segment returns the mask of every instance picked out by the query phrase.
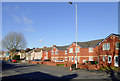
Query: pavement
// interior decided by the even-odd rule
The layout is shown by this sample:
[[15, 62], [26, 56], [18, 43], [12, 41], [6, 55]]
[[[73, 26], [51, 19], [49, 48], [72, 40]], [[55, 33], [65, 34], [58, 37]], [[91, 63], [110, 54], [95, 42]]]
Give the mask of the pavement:
[[90, 72], [82, 70], [78, 70], [74, 71], [76, 70], [71, 71], [70, 72], [69, 67], [57, 66], [50, 66], [38, 64], [22, 63], [11, 63], [4, 61], [2, 63], [2, 80], [9, 80], [13, 79], [11, 80], [16, 79], [18, 80], [21, 79], [19, 80], [23, 79], [32, 80], [36, 79], [41, 80], [53, 79], [57, 80], [55, 79], [59, 80], [57, 79], [61, 80], [59, 79], [65, 80], [63, 79], [72, 80], [84, 79], [84, 80], [88, 79], [91, 80], [89, 79], [94, 80], [92, 79], [97, 80], [95, 79], [99, 80], [97, 79], [104, 81], [104, 80], [106, 81], [110, 80], [112, 81], [112, 79], [108, 76], [111, 76], [104, 73], [94, 72]]

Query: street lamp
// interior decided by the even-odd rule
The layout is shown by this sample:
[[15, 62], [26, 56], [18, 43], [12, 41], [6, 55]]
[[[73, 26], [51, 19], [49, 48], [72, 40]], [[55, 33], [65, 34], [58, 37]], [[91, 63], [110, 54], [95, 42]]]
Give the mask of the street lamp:
[[[77, 67], [77, 59], [76, 58], [79, 58], [77, 56], [77, 49], [78, 51], [77, 46], [77, 4], [75, 4], [76, 10], [76, 49], [75, 47], [76, 51], [76, 56], [75, 61], [76, 59], [76, 69]], [[72, 4], [72, 2], [69, 2], [69, 4]]]

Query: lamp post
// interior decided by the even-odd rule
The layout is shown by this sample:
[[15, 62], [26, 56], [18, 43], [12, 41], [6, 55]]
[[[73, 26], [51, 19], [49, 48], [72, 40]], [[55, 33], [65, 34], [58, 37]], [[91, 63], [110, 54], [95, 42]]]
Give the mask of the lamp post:
[[[76, 10], [76, 49], [75, 47], [76, 51], [76, 55], [75, 61], [76, 59], [76, 69], [77, 67], [77, 59], [76, 58], [79, 58], [77, 56], [78, 56], [77, 53], [77, 49], [78, 51], [77, 46], [77, 4], [75, 4]], [[69, 4], [72, 4], [72, 2], [69, 2]]]

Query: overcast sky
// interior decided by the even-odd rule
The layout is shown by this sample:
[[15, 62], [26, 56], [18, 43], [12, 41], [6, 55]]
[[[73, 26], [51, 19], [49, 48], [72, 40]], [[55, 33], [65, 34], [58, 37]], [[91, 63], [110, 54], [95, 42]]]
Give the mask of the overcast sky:
[[66, 2], [20, 2], [3, 2], [2, 5], [2, 35], [3, 37], [8, 34], [7, 33], [12, 31], [21, 32], [23, 33], [25, 38], [28, 43], [28, 47], [30, 48], [37, 47], [42, 47], [46, 46], [49, 47], [53, 45], [66, 45], [70, 44], [75, 41], [76, 41], [76, 31], [75, 26], [76, 28], [75, 22], [76, 24], [75, 17], [75, 6], [74, 4], [76, 4], [78, 5], [78, 41], [80, 42], [94, 40], [98, 39], [102, 39], [106, 37], [112, 33], [118, 33], [118, 3], [116, 2], [82, 2], [74, 3], [72, 4], [74, 5], [71, 5]]

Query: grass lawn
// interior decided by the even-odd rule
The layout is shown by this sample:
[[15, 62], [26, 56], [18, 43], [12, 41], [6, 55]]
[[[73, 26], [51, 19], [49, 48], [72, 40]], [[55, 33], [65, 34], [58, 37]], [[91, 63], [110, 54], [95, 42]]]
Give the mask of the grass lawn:
[[57, 66], [64, 66], [64, 64], [57, 64]]
[[[118, 68], [116, 67], [112, 67], [108, 68], [110, 67], [106, 67], [102, 68], [101, 66], [100, 70], [106, 71], [104, 70], [110, 70], [110, 68], [113, 70], [118, 71]], [[120, 71], [120, 68], [119, 69]]]

